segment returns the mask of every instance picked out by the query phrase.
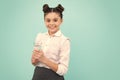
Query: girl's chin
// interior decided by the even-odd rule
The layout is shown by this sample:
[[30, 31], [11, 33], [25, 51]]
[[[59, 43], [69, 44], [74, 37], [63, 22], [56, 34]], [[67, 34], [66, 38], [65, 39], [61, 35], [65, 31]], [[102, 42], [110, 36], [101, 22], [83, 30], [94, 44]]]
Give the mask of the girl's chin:
[[49, 29], [50, 32], [56, 32], [58, 30], [54, 29]]

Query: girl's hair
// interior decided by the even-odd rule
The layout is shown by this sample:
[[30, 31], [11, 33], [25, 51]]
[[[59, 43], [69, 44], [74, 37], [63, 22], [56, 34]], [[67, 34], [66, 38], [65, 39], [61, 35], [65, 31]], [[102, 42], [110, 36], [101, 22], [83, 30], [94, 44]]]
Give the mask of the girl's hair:
[[48, 4], [44, 4], [43, 6], [44, 18], [48, 13], [53, 12], [59, 13], [59, 14], [62, 20], [63, 16], [62, 12], [64, 11], [64, 7], [60, 4], [58, 4], [58, 6], [54, 8], [49, 7]]

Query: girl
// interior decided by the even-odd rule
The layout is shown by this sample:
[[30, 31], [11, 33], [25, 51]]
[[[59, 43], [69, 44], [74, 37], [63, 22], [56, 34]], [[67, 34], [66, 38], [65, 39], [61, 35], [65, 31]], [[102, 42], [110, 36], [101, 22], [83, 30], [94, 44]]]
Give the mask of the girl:
[[64, 80], [64, 74], [67, 72], [68, 68], [69, 61], [70, 47], [70, 42], [68, 38], [64, 36], [60, 30], [60, 26], [63, 20], [63, 15], [62, 13], [64, 10], [63, 6], [59, 4], [57, 7], [53, 8], [49, 7], [48, 4], [44, 4], [43, 7], [44, 17], [44, 21], [48, 31], [45, 33], [39, 33], [36, 38], [35, 42], [35, 46], [33, 52], [31, 60], [32, 63], [35, 67], [34, 74], [32, 80]]

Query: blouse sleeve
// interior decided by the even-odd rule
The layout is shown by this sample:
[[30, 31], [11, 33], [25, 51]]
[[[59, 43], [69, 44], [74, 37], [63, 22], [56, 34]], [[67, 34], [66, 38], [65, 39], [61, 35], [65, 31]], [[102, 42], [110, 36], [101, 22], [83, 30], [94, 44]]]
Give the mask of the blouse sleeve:
[[59, 56], [60, 56], [58, 67], [58, 69], [56, 73], [60, 75], [63, 75], [67, 72], [68, 68], [69, 61], [70, 51], [70, 43], [69, 39], [66, 39], [62, 45], [61, 47]]

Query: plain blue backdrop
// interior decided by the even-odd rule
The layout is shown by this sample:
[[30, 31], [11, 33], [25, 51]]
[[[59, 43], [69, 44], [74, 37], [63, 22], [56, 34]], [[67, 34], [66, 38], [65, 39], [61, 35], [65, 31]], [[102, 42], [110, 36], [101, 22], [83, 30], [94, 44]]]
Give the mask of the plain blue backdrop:
[[38, 32], [45, 32], [47, 31], [45, 25], [44, 26], [44, 21], [42, 9], [43, 4], [47, 3], [48, 4], [52, 7], [56, 7], [59, 3], [61, 4], [65, 7], [64, 16], [64, 21], [62, 25], [61, 24], [61, 29], [64, 34], [70, 38], [71, 42], [70, 64], [68, 72], [65, 76], [65, 80], [120, 80], [120, 5], [120, 1], [118, 0], [64, 0], [0, 0], [0, 80], [31, 80], [33, 74], [34, 66], [32, 66], [30, 61], [33, 48], [33, 43]]

